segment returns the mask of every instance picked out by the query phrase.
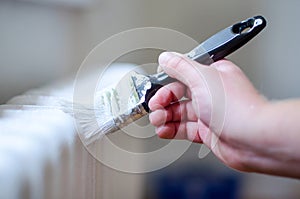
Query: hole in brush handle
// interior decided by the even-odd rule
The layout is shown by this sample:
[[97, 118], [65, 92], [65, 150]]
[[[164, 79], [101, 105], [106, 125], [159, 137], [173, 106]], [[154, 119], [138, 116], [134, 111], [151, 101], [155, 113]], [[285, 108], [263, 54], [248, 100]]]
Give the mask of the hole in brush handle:
[[[243, 21], [239, 22], [231, 26], [226, 28], [212, 36], [199, 45], [187, 54], [185, 55], [190, 59], [202, 64], [209, 65], [214, 62], [224, 58], [228, 55], [232, 53], [241, 47], [253, 38], [265, 28], [266, 24], [266, 20], [261, 16], [256, 16]], [[170, 77], [164, 72], [153, 75], [149, 76], [151, 84], [151, 87], [146, 91], [145, 96], [145, 101], [142, 103], [148, 113], [149, 111], [148, 104], [150, 100], [161, 87], [167, 84], [178, 80]]]

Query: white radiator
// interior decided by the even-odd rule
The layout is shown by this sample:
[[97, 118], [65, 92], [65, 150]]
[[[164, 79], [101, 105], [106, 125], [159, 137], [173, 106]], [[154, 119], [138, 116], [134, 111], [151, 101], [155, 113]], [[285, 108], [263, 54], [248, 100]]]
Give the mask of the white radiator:
[[[134, 175], [118, 172], [104, 166], [92, 157], [85, 149], [77, 135], [73, 117], [56, 108], [50, 107], [46, 105], [58, 97], [65, 99], [72, 100], [73, 86], [73, 81], [64, 81], [44, 88], [32, 90], [20, 96], [17, 96], [4, 105], [0, 105], [0, 199], [18, 199], [22, 198], [37, 199], [47, 198], [54, 199], [65, 198], [63, 199], [74, 198], [82, 199], [105, 198], [141, 198], [141, 193], [142, 179], [141, 175]], [[132, 68], [128, 65], [115, 65], [114, 76], [124, 74], [125, 69]], [[86, 78], [82, 83], [89, 80]]]

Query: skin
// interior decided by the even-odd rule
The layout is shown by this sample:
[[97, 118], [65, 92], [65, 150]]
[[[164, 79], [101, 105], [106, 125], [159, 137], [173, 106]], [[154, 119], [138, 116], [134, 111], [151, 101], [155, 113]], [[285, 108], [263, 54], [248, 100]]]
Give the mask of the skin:
[[161, 88], [149, 102], [149, 106], [151, 110], [150, 119], [151, 124], [156, 126], [156, 132], [159, 137], [167, 139], [185, 139], [199, 143], [203, 143], [209, 147], [216, 156], [228, 166], [241, 171], [262, 173], [281, 176], [300, 178], [300, 155], [299, 151], [300, 135], [300, 99], [291, 99], [280, 101], [270, 101], [266, 99], [259, 93], [241, 70], [234, 64], [227, 60], [218, 61], [209, 66], [203, 65], [191, 60], [180, 54], [176, 53], [165, 52], [160, 55], [159, 60], [160, 68], [170, 76], [178, 80]]

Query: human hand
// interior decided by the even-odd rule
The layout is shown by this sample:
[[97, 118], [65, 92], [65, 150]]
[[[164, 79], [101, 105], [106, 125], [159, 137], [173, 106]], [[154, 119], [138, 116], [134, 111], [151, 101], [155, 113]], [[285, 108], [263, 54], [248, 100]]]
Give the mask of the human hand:
[[[196, 142], [205, 144], [226, 164], [236, 169], [247, 171], [251, 171], [252, 169], [248, 162], [246, 154], [255, 153], [261, 142], [260, 136], [254, 132], [257, 125], [257, 119], [260, 112], [267, 103], [267, 100], [259, 94], [245, 75], [237, 66], [226, 60], [219, 61], [209, 66], [202, 65], [179, 54], [166, 52], [159, 57], [159, 64], [166, 73], [179, 81], [165, 86], [158, 91], [149, 102], [149, 106], [152, 111], [150, 115], [150, 122], [157, 127], [156, 131], [159, 137], [169, 139], [186, 139]], [[178, 102], [183, 97], [188, 99]]]

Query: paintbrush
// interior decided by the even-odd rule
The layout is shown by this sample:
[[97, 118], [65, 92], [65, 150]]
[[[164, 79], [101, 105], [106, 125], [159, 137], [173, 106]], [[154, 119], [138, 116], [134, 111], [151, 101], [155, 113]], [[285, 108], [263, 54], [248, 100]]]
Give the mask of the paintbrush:
[[[82, 108], [77, 109], [81, 111], [79, 121], [84, 133], [81, 136], [86, 144], [91, 144], [102, 136], [106, 134], [115, 132], [148, 114], [149, 112], [148, 102], [158, 89], [167, 84], [176, 80], [171, 78], [164, 72], [152, 75], [146, 75], [140, 74], [134, 71], [130, 71], [115, 87], [106, 88], [100, 92], [96, 93], [95, 100], [96, 107], [94, 108], [97, 123], [90, 123], [90, 114], [88, 114], [88, 108], [85, 115]], [[223, 58], [236, 50], [245, 44], [259, 33], [266, 25], [266, 20], [261, 16], [256, 16], [237, 23], [224, 29], [206, 40], [190, 52], [186, 54], [187, 57], [200, 63], [208, 65]]]

